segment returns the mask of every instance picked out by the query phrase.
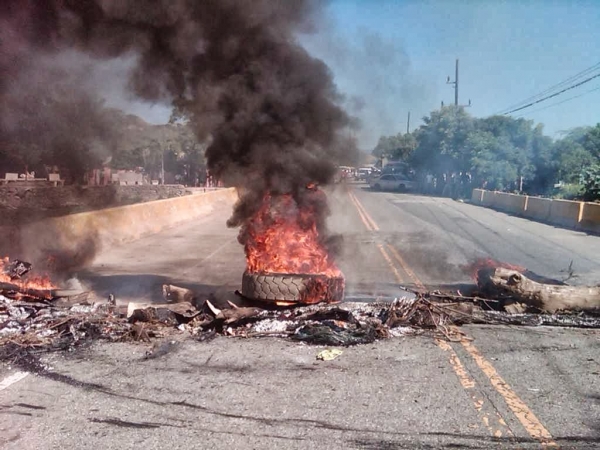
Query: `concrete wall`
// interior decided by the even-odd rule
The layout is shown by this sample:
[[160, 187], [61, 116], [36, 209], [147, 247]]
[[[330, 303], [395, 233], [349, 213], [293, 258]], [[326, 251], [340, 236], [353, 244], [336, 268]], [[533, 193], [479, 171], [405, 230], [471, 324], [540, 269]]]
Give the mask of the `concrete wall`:
[[492, 206], [503, 211], [509, 212], [513, 214], [522, 215], [525, 209], [525, 204], [527, 197], [519, 195], [497, 192], [494, 198], [494, 202]]
[[53, 249], [58, 252], [72, 254], [75, 259], [82, 252], [94, 253], [102, 246], [115, 245], [151, 234], [210, 213], [218, 206], [232, 206], [237, 199], [237, 192], [232, 188], [174, 198], [148, 202], [75, 214], [47, 219], [27, 225], [21, 229], [20, 236], [23, 250], [30, 260], [39, 261], [41, 257], [52, 255]]
[[559, 225], [571, 228], [575, 228], [578, 224], [580, 219], [580, 211], [584, 203], [565, 200], [552, 200], [550, 210], [550, 222]]
[[592, 232], [600, 234], [600, 204], [596, 203], [585, 203], [582, 210], [581, 219], [577, 227], [582, 230]]
[[542, 198], [536, 197], [528, 197], [526, 201], [526, 208], [523, 212], [523, 216], [535, 220], [545, 222], [549, 221], [551, 205], [553, 200], [549, 199]]
[[484, 206], [492, 207], [494, 204], [496, 192], [492, 191], [484, 191], [482, 196], [482, 200], [481, 201]]
[[472, 202], [476, 204], [481, 204], [483, 199], [483, 196], [485, 191], [482, 189], [474, 189], [472, 193]]
[[600, 204], [561, 200], [557, 200], [497, 192], [474, 189], [472, 195], [472, 203], [522, 216], [534, 220], [595, 233], [600, 233]]

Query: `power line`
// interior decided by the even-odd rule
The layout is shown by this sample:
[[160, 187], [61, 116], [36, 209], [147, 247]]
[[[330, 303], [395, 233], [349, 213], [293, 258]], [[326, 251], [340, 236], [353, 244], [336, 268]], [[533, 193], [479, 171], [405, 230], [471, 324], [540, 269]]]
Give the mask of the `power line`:
[[525, 105], [515, 109], [509, 111], [504, 113], [504, 116], [527, 108], [544, 101], [557, 96], [569, 90], [573, 89], [582, 85], [596, 78], [600, 77], [600, 73], [595, 75], [584, 80], [559, 91], [553, 94], [547, 96], [535, 101], [533, 101]]
[[519, 107], [527, 102], [531, 102], [540, 97], [550, 93], [551, 92], [586, 75], [600, 68], [600, 62], [590, 67], [552, 86], [537, 94], [527, 98], [526, 99], [514, 104], [495, 113], [495, 115], [505, 113], [505, 111], [512, 110]]
[[584, 92], [575, 96], [573, 96], [559, 102], [540, 108], [515, 116], [515, 118], [523, 117], [524, 116], [530, 113], [534, 113], [540, 111], [565, 103], [572, 100], [583, 96], [587, 94], [595, 91], [600, 90], [600, 86], [599, 86], [595, 88]]
[[565, 85], [574, 81], [600, 68], [600, 63], [598, 63], [586, 69], [550, 87], [539, 93], [499, 111], [499, 112], [495, 114], [501, 114], [505, 111], [511, 110], [517, 108], [526, 103], [532, 101], [549, 93], [557, 89], [561, 88]]

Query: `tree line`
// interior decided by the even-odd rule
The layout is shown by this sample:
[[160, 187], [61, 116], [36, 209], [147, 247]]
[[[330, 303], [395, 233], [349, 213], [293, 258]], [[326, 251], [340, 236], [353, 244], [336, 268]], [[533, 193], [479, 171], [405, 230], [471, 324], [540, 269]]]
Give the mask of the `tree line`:
[[468, 174], [472, 187], [484, 187], [488, 189], [564, 198], [579, 198], [590, 201], [600, 199], [600, 123], [592, 127], [578, 127], [567, 132], [559, 139], [554, 140], [543, 133], [543, 125], [530, 120], [497, 115], [484, 118], [476, 118], [467, 113], [463, 107], [445, 106], [423, 118], [423, 125], [409, 133], [381, 137], [372, 154], [378, 158], [406, 161], [414, 168], [419, 176], [447, 177]]
[[[33, 172], [40, 177], [46, 177], [48, 173], [58, 172], [69, 183], [83, 183], [86, 173], [93, 169], [108, 167], [113, 169], [140, 170], [154, 180], [160, 178], [163, 167], [165, 172], [177, 175], [180, 182], [191, 185], [204, 182], [206, 177], [205, 144], [200, 143], [188, 125], [175, 120], [163, 125], [152, 125], [134, 115], [96, 105], [94, 109], [94, 120], [80, 121], [75, 113], [63, 120], [53, 120], [52, 127], [46, 133], [32, 130], [20, 133], [19, 138], [3, 143], [0, 147], [0, 177], [3, 172]], [[80, 105], [72, 111], [82, 111]], [[59, 111], [66, 111], [63, 105]], [[39, 128], [45, 130], [48, 126]]]

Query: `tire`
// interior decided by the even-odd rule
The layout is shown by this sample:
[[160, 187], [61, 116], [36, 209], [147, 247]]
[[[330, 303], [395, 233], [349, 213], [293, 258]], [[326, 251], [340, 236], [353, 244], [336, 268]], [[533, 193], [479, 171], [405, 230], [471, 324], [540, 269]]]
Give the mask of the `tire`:
[[375, 190], [379, 191], [381, 190], [381, 186], [379, 184], [375, 184], [373, 188]]
[[397, 190], [400, 192], [405, 192], [406, 190], [406, 188], [404, 184], [402, 184], [398, 186]]
[[343, 298], [343, 291], [344, 283], [343, 278], [331, 278], [320, 275], [304, 274], [284, 274], [262, 273], [250, 273], [246, 272], [243, 274], [241, 294], [245, 297], [251, 299], [273, 302], [279, 301], [305, 303], [307, 294], [315, 283], [325, 283], [327, 286], [325, 297], [321, 301], [341, 301]]

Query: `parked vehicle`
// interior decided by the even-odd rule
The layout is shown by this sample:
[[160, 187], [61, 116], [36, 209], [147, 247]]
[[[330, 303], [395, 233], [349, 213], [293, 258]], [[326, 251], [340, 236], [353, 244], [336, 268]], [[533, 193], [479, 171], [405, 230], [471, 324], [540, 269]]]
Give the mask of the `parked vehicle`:
[[381, 176], [368, 181], [371, 188], [375, 190], [394, 191], [413, 191], [416, 187], [416, 182], [407, 178], [407, 177], [403, 175], [391, 174], [385, 174]]
[[410, 172], [410, 168], [408, 164], [404, 162], [400, 161], [389, 161], [382, 170], [382, 174], [402, 174], [406, 175]]
[[371, 174], [372, 170], [371, 168], [359, 168], [356, 176], [357, 180], [367, 180]]

